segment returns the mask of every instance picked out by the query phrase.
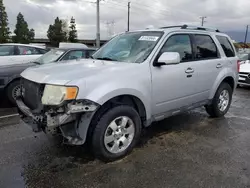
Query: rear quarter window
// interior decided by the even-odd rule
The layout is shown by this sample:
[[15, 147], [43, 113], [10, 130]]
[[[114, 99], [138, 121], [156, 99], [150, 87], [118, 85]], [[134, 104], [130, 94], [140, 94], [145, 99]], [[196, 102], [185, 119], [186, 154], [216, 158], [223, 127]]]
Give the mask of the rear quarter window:
[[223, 36], [216, 36], [216, 37], [220, 44], [224, 52], [227, 57], [233, 57], [235, 56], [235, 52], [233, 48], [231, 43], [227, 37]]

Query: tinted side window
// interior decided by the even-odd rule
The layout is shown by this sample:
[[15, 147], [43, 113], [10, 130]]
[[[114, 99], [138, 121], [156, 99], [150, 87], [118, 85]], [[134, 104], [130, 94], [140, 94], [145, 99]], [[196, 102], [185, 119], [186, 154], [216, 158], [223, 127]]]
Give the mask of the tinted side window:
[[18, 55], [32, 55], [39, 54], [41, 53], [37, 50], [39, 49], [33, 48], [35, 47], [23, 46], [18, 46]]
[[195, 58], [198, 59], [208, 59], [217, 58], [219, 57], [216, 45], [215, 44], [211, 37], [207, 35], [194, 35], [194, 38], [196, 46], [196, 53]]
[[87, 55], [87, 59], [88, 58], [96, 52], [95, 50], [89, 50]]
[[227, 37], [221, 36], [216, 36], [216, 37], [220, 43], [223, 49], [226, 56], [229, 57], [234, 57], [235, 55], [234, 49], [233, 48]]
[[40, 54], [44, 54], [48, 52], [50, 50], [36, 48], [36, 49]]
[[71, 51], [66, 54], [63, 58], [62, 60], [71, 60], [85, 57], [85, 52], [80, 50], [73, 50], [75, 51]]
[[192, 50], [191, 41], [189, 35], [183, 34], [177, 34], [179, 35], [174, 35], [170, 37], [169, 38], [164, 45], [161, 50], [160, 53], [161, 54], [165, 52], [178, 52], [180, 55], [181, 61], [188, 61], [192, 60]]
[[14, 46], [7, 45], [5, 46], [0, 46], [0, 56], [8, 56], [15, 55], [14, 50]]

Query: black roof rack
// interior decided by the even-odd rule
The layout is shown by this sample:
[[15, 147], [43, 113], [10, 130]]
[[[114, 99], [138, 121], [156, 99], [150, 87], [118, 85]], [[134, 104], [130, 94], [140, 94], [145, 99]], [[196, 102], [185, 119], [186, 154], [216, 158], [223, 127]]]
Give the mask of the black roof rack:
[[173, 28], [182, 28], [184, 26], [182, 25], [174, 25], [176, 26], [172, 26], [160, 27], [160, 29], [164, 29]]
[[176, 28], [177, 27], [181, 29], [186, 29], [199, 30], [210, 31], [221, 32], [217, 29], [211, 28], [202, 27], [198, 26], [190, 26], [185, 24], [183, 25], [170, 26], [164, 27], [159, 28], [161, 29]]

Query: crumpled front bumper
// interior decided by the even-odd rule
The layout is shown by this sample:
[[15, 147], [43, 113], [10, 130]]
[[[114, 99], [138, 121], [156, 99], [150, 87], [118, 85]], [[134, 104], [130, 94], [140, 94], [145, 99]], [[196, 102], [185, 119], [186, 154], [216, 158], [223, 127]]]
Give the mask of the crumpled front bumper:
[[42, 127], [39, 123], [38, 119], [40, 118], [34, 115], [33, 114], [29, 108], [25, 105], [21, 99], [17, 99], [16, 101], [18, 112], [22, 121], [27, 125], [32, 128], [32, 129], [34, 132], [38, 132], [42, 131]]
[[44, 110], [40, 113], [33, 112], [30, 108], [25, 105], [21, 98], [18, 98], [16, 101], [21, 120], [27, 125], [32, 128], [33, 131], [36, 132], [44, 131], [45, 133], [54, 134], [61, 134], [66, 140], [68, 144], [81, 145], [85, 143], [86, 138], [89, 125], [92, 117], [99, 106], [96, 104], [90, 103], [92, 104], [84, 104], [84, 102], [80, 102], [68, 103], [61, 107], [56, 110], [54, 109]]

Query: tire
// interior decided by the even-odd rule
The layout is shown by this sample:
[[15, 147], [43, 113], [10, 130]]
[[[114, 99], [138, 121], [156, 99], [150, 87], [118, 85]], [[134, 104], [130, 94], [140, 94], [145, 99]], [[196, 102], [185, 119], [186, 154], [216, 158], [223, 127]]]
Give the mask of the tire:
[[[99, 120], [93, 132], [92, 141], [92, 149], [96, 157], [103, 161], [107, 162], [114, 161], [123, 157], [130, 153], [140, 138], [141, 132], [141, 120], [139, 115], [137, 111], [132, 107], [125, 105], [120, 105], [122, 106], [117, 106], [107, 111]], [[124, 134], [123, 136], [118, 134], [118, 132], [113, 130], [118, 129], [115, 125], [120, 125], [123, 120], [128, 120], [126, 125], [123, 131], [125, 132], [119, 134]], [[112, 141], [107, 141], [106, 139], [109, 135]], [[128, 134], [128, 132], [133, 132], [134, 130], [134, 134]], [[113, 122], [113, 126], [111, 126], [111, 122]], [[119, 141], [124, 139], [126, 141]], [[114, 144], [118, 142], [120, 144]], [[117, 148], [120, 151], [116, 151]], [[116, 124], [114, 123], [116, 119]], [[119, 147], [114, 147], [117, 146]]]
[[16, 104], [16, 99], [15, 101], [17, 93], [15, 92], [19, 92], [17, 90], [19, 86], [20, 89], [21, 84], [20, 86], [20, 81], [18, 80], [14, 80], [16, 81], [12, 81], [8, 86], [6, 90], [6, 95], [9, 101], [14, 105]]
[[[215, 118], [222, 117], [227, 113], [230, 107], [232, 99], [232, 95], [233, 93], [231, 86], [227, 83], [223, 82], [219, 87], [216, 92], [211, 104], [206, 106], [205, 107], [207, 112], [210, 116]], [[220, 109], [219, 105], [220, 101], [223, 101], [219, 99], [222, 93], [222, 92], [226, 91], [228, 94], [228, 102], [226, 106], [225, 107], [225, 104], [223, 108], [222, 105]]]

